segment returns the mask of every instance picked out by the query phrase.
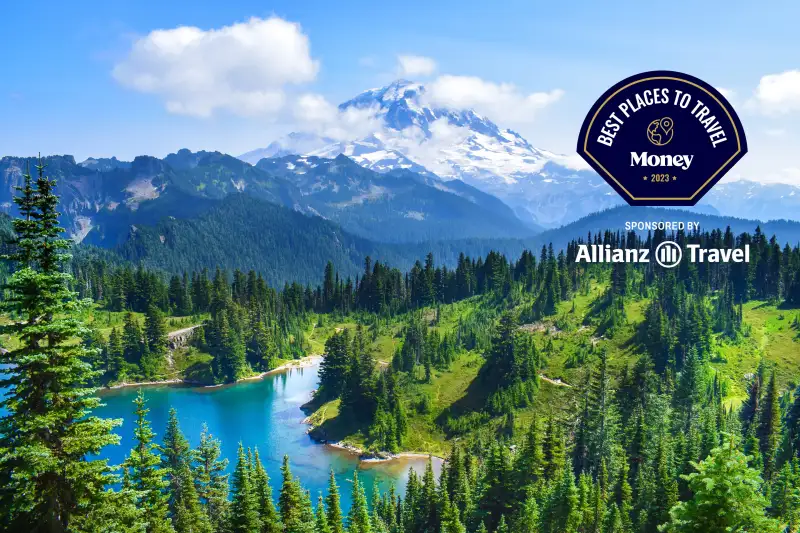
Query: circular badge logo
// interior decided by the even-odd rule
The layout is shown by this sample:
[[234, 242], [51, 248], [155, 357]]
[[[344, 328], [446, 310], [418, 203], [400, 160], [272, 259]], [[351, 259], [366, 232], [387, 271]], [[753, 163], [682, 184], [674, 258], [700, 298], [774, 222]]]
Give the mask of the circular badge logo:
[[582, 125], [577, 147], [578, 152], [630, 205], [694, 205], [747, 153], [747, 142], [740, 120], [730, 103], [712, 86], [693, 76], [673, 71], [650, 71], [632, 76], [618, 83], [605, 92], [592, 107]]
[[665, 268], [673, 268], [679, 264], [682, 259], [683, 252], [680, 246], [673, 241], [663, 241], [656, 247], [655, 254], [656, 263]]

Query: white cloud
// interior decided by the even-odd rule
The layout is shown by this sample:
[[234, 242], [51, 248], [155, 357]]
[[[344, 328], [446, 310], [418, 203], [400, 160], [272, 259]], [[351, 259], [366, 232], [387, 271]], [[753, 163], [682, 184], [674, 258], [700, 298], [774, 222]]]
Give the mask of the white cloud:
[[769, 115], [778, 115], [800, 110], [800, 70], [790, 70], [782, 73], [766, 75], [761, 78], [753, 97], [747, 102], [750, 108]]
[[571, 154], [567, 155], [559, 154], [551, 154], [549, 158], [557, 163], [570, 169], [578, 171], [591, 170], [591, 166], [581, 157], [577, 154]]
[[506, 83], [496, 84], [477, 77], [445, 75], [438, 78], [426, 86], [425, 99], [432, 105], [457, 109], [470, 108], [502, 124], [519, 124], [530, 123], [541, 110], [559, 100], [564, 94], [563, 90], [557, 89], [548, 92], [522, 93], [515, 85]]
[[727, 100], [730, 100], [735, 97], [736, 94], [734, 90], [723, 87], [716, 87], [716, 90], [722, 94]]
[[382, 119], [377, 117], [377, 108], [349, 108], [343, 111], [329, 102], [321, 94], [302, 94], [294, 103], [293, 108], [294, 117], [298, 123], [298, 127], [305, 131], [311, 131], [325, 137], [339, 141], [345, 141], [363, 137], [382, 129]]
[[410, 126], [398, 131], [394, 130], [386, 133], [380, 132], [376, 135], [386, 143], [387, 147], [404, 154], [432, 172], [442, 176], [448, 176], [454, 173], [453, 165], [448, 162], [448, 151], [466, 141], [473, 133], [469, 128], [453, 125], [445, 118], [441, 118], [429, 123], [429, 136], [417, 126]]
[[337, 112], [336, 107], [328, 102], [322, 95], [314, 94], [304, 94], [299, 97], [296, 103], [295, 110], [295, 116], [300, 120], [306, 122], [320, 122], [333, 120]]
[[400, 77], [410, 77], [431, 76], [436, 70], [437, 66], [435, 61], [428, 57], [412, 55], [398, 55], [398, 69]]
[[200, 117], [208, 117], [218, 110], [226, 110], [241, 116], [267, 115], [276, 113], [284, 107], [287, 97], [284, 90], [287, 85], [300, 84], [314, 80], [320, 64], [310, 56], [310, 41], [298, 25], [276, 17], [266, 19], [252, 18], [245, 22], [208, 30], [183, 26], [174, 29], [156, 30], [135, 41], [127, 57], [113, 68], [113, 76], [120, 84], [135, 90], [160, 96], [169, 112]]

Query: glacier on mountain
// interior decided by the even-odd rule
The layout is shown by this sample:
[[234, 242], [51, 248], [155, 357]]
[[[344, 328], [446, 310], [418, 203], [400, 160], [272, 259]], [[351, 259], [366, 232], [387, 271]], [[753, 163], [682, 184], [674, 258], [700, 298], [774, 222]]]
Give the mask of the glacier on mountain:
[[[523, 222], [548, 227], [561, 226], [588, 214], [625, 203], [606, 183], [576, 155], [560, 155], [533, 146], [517, 132], [499, 127], [489, 119], [469, 109], [453, 109], [431, 105], [423, 85], [400, 79], [385, 87], [367, 90], [338, 106], [339, 111], [372, 110], [382, 126], [368, 136], [343, 142], [334, 142], [312, 133], [293, 134], [277, 141], [261, 151], [257, 150], [239, 157], [254, 164], [261, 157], [272, 157], [289, 153], [305, 154], [328, 158], [343, 154], [366, 168], [383, 173], [398, 169], [405, 169], [444, 180], [461, 180], [504, 201]], [[800, 194], [792, 196], [798, 188], [787, 184], [766, 190], [758, 183], [755, 188], [772, 200], [781, 195], [785, 209], [780, 206], [771, 209], [772, 217], [796, 218], [800, 202]], [[721, 212], [730, 211], [724, 207], [745, 186], [722, 182], [703, 201]], [[750, 215], [737, 200], [737, 210], [730, 213], [742, 216]]]

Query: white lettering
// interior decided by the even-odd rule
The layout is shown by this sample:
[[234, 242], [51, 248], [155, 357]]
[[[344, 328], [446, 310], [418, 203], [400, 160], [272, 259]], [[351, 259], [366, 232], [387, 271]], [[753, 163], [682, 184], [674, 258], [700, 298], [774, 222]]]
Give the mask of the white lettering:
[[667, 166], [674, 167], [678, 167], [686, 171], [691, 165], [694, 155], [657, 155], [644, 152], [639, 153], [631, 152], [631, 162], [630, 166], [655, 167], [663, 167]]

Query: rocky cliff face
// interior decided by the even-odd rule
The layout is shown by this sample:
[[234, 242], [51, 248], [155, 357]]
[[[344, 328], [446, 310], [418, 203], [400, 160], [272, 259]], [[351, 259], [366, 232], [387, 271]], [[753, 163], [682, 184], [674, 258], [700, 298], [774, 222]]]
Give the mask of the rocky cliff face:
[[196, 331], [200, 326], [192, 326], [168, 333], [168, 345], [170, 350], [175, 350], [187, 346]]
[[[444, 182], [430, 174], [421, 175], [405, 169], [382, 173], [362, 167], [343, 155], [336, 159], [290, 156], [262, 160], [255, 166], [220, 152], [193, 152], [183, 149], [162, 159], [142, 155], [130, 163], [113, 159], [91, 159], [78, 164], [72, 156], [51, 156], [43, 159], [46, 174], [57, 181], [62, 225], [76, 242], [111, 247], [126, 241], [133, 228], [157, 224], [167, 217], [194, 218], [231, 195], [242, 193], [312, 216], [318, 216], [334, 221], [350, 232], [373, 240], [387, 242], [413, 242], [450, 239], [529, 236], [537, 229], [521, 222], [507, 206], [495, 198], [462, 182]], [[15, 187], [22, 185], [27, 167], [35, 173], [36, 159], [5, 157], [0, 160], [0, 209], [15, 215]]]

